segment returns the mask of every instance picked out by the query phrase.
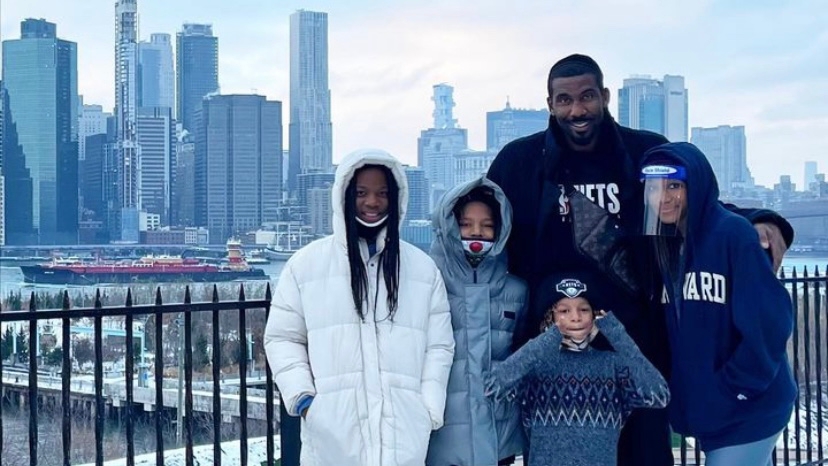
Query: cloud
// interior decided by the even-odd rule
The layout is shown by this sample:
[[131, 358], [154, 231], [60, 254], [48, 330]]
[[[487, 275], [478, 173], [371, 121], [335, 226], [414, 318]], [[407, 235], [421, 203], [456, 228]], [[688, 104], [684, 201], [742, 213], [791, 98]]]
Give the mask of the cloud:
[[[591, 54], [601, 65], [614, 101], [623, 78], [639, 73], [684, 75], [689, 90], [691, 126], [746, 125], [752, 171], [763, 184], [778, 179], [778, 156], [788, 150], [814, 158], [828, 155], [824, 106], [828, 72], [828, 11], [821, 0], [762, 1], [752, 2], [657, 0], [561, 0], [553, 2], [482, 0], [472, 3], [455, 0], [401, 0], [394, 3], [314, 1], [263, 2], [256, 0], [139, 0], [141, 37], [157, 32], [175, 33], [183, 22], [211, 22], [219, 39], [220, 82], [223, 92], [257, 92], [284, 103], [283, 124], [287, 134], [289, 99], [289, 15], [298, 8], [329, 12], [329, 61], [335, 160], [354, 148], [382, 147], [409, 163], [416, 161], [417, 136], [431, 124], [431, 86], [444, 81], [455, 87], [455, 117], [469, 132], [470, 145], [481, 150], [485, 144], [485, 112], [503, 108], [507, 94], [514, 107], [545, 108], [545, 77], [553, 62], [573, 52]], [[19, 21], [26, 17], [44, 17], [57, 23], [60, 36], [79, 43], [79, 87], [87, 102], [113, 105], [114, 1], [2, 0], [0, 35], [3, 39], [18, 37]], [[791, 155], [785, 165], [800, 161]]]

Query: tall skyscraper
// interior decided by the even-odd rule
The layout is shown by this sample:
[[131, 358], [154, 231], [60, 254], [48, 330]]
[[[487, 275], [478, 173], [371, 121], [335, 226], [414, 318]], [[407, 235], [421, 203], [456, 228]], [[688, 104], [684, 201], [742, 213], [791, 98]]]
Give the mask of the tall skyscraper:
[[105, 222], [107, 218], [107, 207], [103, 193], [104, 185], [103, 181], [107, 147], [107, 144], [111, 152], [113, 140], [109, 138], [107, 134], [96, 134], [86, 137], [87, 156], [83, 164], [85, 172], [84, 181], [81, 187], [81, 193], [86, 219]]
[[277, 220], [277, 211], [281, 189], [281, 165], [282, 141], [281, 102], [267, 100], [262, 95], [216, 95], [203, 99], [201, 114], [195, 119], [199, 122], [195, 136], [195, 223], [208, 228], [212, 242], [223, 243], [231, 236], [240, 235], [259, 228], [263, 223]]
[[87, 240], [97, 243], [107, 243], [111, 238], [118, 239], [120, 235], [120, 213], [121, 209], [119, 195], [119, 165], [115, 129], [115, 118], [111, 115], [107, 120], [105, 132], [87, 136], [85, 143], [86, 157], [83, 163], [84, 174], [80, 190], [83, 201], [83, 224], [96, 231]]
[[[71, 244], [77, 242], [78, 218], [78, 141], [77, 47], [75, 43], [57, 38], [55, 24], [41, 19], [26, 19], [21, 24], [21, 39], [3, 41], [3, 68], [4, 86], [8, 93], [10, 114], [23, 155], [24, 163], [32, 179], [32, 194], [31, 217], [36, 236], [35, 241], [41, 244]], [[6, 206], [16, 204], [17, 199]], [[6, 212], [7, 219], [12, 212]]]
[[804, 180], [803, 189], [807, 191], [810, 187], [811, 183], [817, 182], [816, 176], [818, 172], [818, 166], [816, 161], [806, 161], [804, 167]]
[[688, 140], [688, 132], [689, 122], [688, 109], [689, 105], [688, 92], [685, 86], [685, 81], [683, 76], [669, 75], [665, 75], [662, 82], [665, 96], [664, 117], [664, 127], [665, 131], [664, 136], [669, 140], [675, 142], [683, 142]]
[[290, 76], [289, 175], [288, 188], [293, 193], [297, 188], [297, 178], [299, 174], [315, 171], [330, 171], [332, 164], [332, 144], [331, 99], [328, 81], [328, 20], [327, 13], [300, 10], [290, 15]]
[[32, 179], [24, 157], [23, 150], [18, 141], [16, 125], [9, 105], [9, 98], [4, 82], [0, 82], [0, 128], [2, 135], [0, 139], [0, 174], [3, 178], [5, 193], [3, 207], [5, 220], [4, 235], [7, 244], [31, 244], [36, 242], [37, 238], [34, 233], [33, 220]]
[[194, 139], [190, 133], [182, 132], [178, 137], [176, 152], [176, 175], [173, 187], [173, 208], [172, 225], [190, 227], [195, 225], [194, 185], [195, 181], [195, 146]]
[[753, 187], [753, 181], [746, 160], [746, 142], [744, 126], [731, 126], [727, 125], [713, 128], [705, 128], [695, 127], [691, 129], [691, 142], [695, 145], [704, 153], [711, 165], [717, 178], [720, 191], [726, 195], [735, 193], [740, 189]]
[[418, 141], [418, 165], [423, 168], [429, 187], [430, 206], [432, 209], [444, 192], [454, 186], [454, 159], [455, 155], [468, 148], [468, 139], [467, 130], [456, 126], [456, 121], [453, 117], [453, 87], [446, 84], [438, 84], [433, 86], [434, 93], [432, 99], [435, 103], [433, 128], [422, 131]]
[[141, 148], [140, 159], [140, 181], [139, 194], [142, 211], [152, 214], [159, 215], [162, 227], [171, 225], [172, 208], [171, 201], [173, 185], [175, 181], [176, 153], [176, 144], [175, 123], [172, 117], [172, 109], [168, 107], [140, 107], [137, 114], [137, 139]]
[[175, 118], [182, 124], [183, 128], [193, 133], [196, 125], [195, 114], [201, 107], [201, 102], [204, 97], [219, 91], [218, 72], [218, 38], [213, 35], [212, 24], [201, 24], [185, 23], [177, 34], [176, 45], [176, 109]]
[[687, 141], [688, 115], [688, 93], [684, 83], [684, 77], [680, 76], [665, 75], [662, 81], [654, 79], [647, 75], [637, 75], [623, 81], [623, 87], [618, 91], [619, 101], [618, 121], [623, 126], [655, 132], [661, 134], [673, 142]]
[[138, 107], [166, 107], [175, 110], [175, 76], [171, 38], [169, 34], [161, 33], [155, 33], [150, 35], [150, 41], [143, 41], [138, 44], [139, 58], [139, 74], [138, 78], [139, 90], [137, 97]]
[[[90, 192], [85, 189], [89, 172], [85, 164], [86, 156], [86, 142], [88, 137], [95, 135], [106, 134], [107, 130], [107, 118], [113, 115], [103, 112], [103, 107], [99, 105], [87, 105], [83, 103], [83, 96], [79, 96], [78, 154], [79, 194], [79, 207], [81, 211], [80, 220], [83, 220], [83, 212], [89, 209], [86, 202], [86, 196], [83, 194]], [[93, 194], [100, 197], [98, 192]]]
[[137, 77], [138, 63], [138, 23], [137, 0], [117, 0], [115, 8], [116, 41], [115, 54], [115, 106], [117, 151], [120, 162], [119, 173], [120, 177], [119, 194], [121, 205], [120, 221], [121, 227], [120, 240], [139, 242], [140, 182], [140, 163], [139, 159], [140, 151], [136, 132], [138, 81]]
[[420, 168], [407, 166], [405, 169], [409, 191], [409, 201], [405, 221], [421, 220], [430, 220], [429, 189], [424, 170]]
[[330, 188], [312, 188], [307, 191], [309, 222], [313, 234], [318, 235], [328, 235], [332, 233], [332, 197]]
[[[2, 170], [0, 170], [0, 246], [5, 245], [5, 197], [4, 178], [2, 174]], [[2, 155], [0, 153], [0, 158]], [[1, 133], [0, 137], [2, 137]]]
[[0, 81], [0, 246], [5, 245], [5, 193], [3, 169], [3, 156], [4, 134], [4, 109], [5, 95], [2, 81]]
[[508, 142], [547, 129], [550, 114], [548, 110], [513, 109], [507, 99], [505, 108], [499, 111], [487, 112], [487, 151], [497, 152], [504, 147]]

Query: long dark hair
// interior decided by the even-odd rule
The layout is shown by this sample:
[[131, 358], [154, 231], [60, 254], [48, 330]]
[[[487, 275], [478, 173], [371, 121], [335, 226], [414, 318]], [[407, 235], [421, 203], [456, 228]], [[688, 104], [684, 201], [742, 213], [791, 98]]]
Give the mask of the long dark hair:
[[[670, 290], [672, 290], [672, 294], [669, 298], [672, 302], [677, 290], [680, 297], [684, 276], [682, 268], [682, 250], [681, 246], [684, 241], [683, 237], [669, 237], [660, 236], [652, 238], [656, 258], [663, 281], [670, 285]], [[678, 305], [678, 303], [673, 304]]]
[[351, 279], [351, 286], [353, 301], [357, 312], [361, 319], [365, 320], [365, 311], [362, 304], [367, 300], [368, 278], [364, 262], [360, 253], [358, 225], [356, 218], [356, 181], [359, 174], [364, 170], [373, 168], [382, 171], [385, 176], [388, 189], [388, 214], [384, 227], [386, 231], [385, 244], [381, 253], [380, 262], [387, 293], [387, 305], [389, 312], [389, 317], [392, 321], [398, 306], [399, 275], [400, 265], [400, 247], [399, 224], [400, 217], [399, 198], [399, 187], [395, 178], [389, 168], [383, 165], [365, 165], [355, 171], [354, 175], [346, 189], [344, 206], [347, 248]]

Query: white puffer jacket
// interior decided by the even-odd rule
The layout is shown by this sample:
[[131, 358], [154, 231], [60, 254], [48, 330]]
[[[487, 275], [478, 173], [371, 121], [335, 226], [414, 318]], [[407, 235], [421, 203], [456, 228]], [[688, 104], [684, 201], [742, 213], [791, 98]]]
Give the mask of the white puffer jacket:
[[454, 343], [445, 285], [433, 261], [423, 252], [408, 243], [401, 242], [398, 308], [392, 320], [388, 318], [387, 295], [379, 261], [379, 253], [384, 245], [385, 229], [377, 239], [378, 253], [369, 259], [367, 244], [360, 239], [360, 246], [368, 275], [368, 297], [364, 322], [353, 307], [347, 252], [344, 213], [345, 191], [356, 170], [367, 164], [384, 165], [391, 170], [400, 189], [399, 198], [400, 218], [404, 216], [408, 195], [406, 176], [398, 161], [384, 151], [368, 150], [349, 154], [338, 167], [332, 194], [334, 235], [313, 242], [299, 251], [286, 263], [276, 287], [264, 339], [267, 357], [288, 412], [298, 416], [296, 404], [304, 395], [313, 395], [314, 399], [302, 424], [302, 464], [306, 466], [332, 465], [345, 466], [422, 466], [425, 461], [430, 432], [442, 426], [448, 378], [453, 358]]

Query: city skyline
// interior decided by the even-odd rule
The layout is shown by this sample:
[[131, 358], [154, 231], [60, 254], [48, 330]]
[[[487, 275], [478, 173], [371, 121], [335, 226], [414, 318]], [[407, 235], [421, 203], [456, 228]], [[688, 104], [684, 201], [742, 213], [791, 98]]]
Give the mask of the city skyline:
[[[619, 3], [582, 5], [575, 11], [549, 5], [507, 4], [485, 0], [470, 10], [455, 2], [428, 4], [408, 2], [366, 10], [361, 4], [340, 5], [333, 2], [287, 3], [265, 6], [246, 0], [231, 8], [220, 2], [180, 1], [173, 6], [158, 0], [142, 0], [139, 5], [141, 40], [147, 40], [151, 33], [175, 33], [184, 21], [212, 22], [216, 35], [222, 37], [220, 72], [222, 93], [258, 93], [289, 105], [289, 15], [301, 7], [330, 13], [330, 81], [334, 135], [333, 161], [360, 147], [382, 147], [411, 165], [416, 159], [416, 138], [420, 130], [429, 126], [431, 112], [429, 96], [433, 83], [446, 82], [454, 86], [458, 124], [468, 129], [471, 148], [485, 149], [485, 113], [502, 108], [507, 96], [514, 108], [544, 108], [546, 72], [554, 61], [572, 52], [590, 53], [601, 64], [611, 93], [610, 112], [617, 114], [616, 92], [629, 74], [684, 75], [690, 94], [690, 126], [745, 125], [749, 164], [759, 184], [771, 186], [781, 174], [791, 174], [798, 183], [802, 181], [802, 169], [779, 172], [779, 153], [793, 166], [801, 167], [805, 160], [822, 160], [828, 153], [828, 108], [809, 104], [828, 95], [826, 63], [820, 59], [828, 48], [828, 33], [820, 25], [828, 22], [828, 12], [814, 1], [793, 1], [782, 6], [763, 2], [750, 4], [750, 9], [720, 2], [700, 2], [689, 7], [676, 2], [643, 1], [635, 4], [649, 15], [629, 15], [629, 7]], [[80, 7], [51, 0], [25, 2], [3, 2], [0, 37], [8, 40], [23, 19], [41, 17], [58, 24], [64, 38], [79, 43], [79, 90], [87, 103], [113, 108], [112, 0], [89, 0]], [[593, 11], [594, 34], [577, 33], [582, 11]]]

